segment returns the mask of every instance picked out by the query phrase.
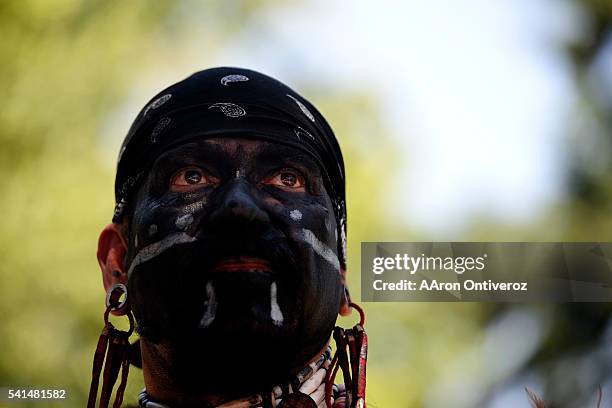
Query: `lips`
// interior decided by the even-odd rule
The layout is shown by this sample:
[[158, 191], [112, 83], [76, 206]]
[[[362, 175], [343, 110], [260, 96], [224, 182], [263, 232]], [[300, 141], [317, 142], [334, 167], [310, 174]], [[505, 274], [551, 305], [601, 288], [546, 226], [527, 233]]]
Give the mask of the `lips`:
[[211, 269], [212, 274], [213, 273], [249, 272], [257, 272], [272, 273], [272, 268], [270, 262], [262, 258], [241, 256], [239, 257], [235, 257], [223, 259], [215, 263]]

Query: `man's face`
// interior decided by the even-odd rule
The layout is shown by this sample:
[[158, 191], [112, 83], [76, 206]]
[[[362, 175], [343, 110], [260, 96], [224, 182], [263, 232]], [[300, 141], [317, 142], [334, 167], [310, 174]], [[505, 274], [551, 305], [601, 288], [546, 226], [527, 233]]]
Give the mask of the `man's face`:
[[319, 168], [308, 155], [291, 147], [258, 140], [217, 138], [184, 144], [165, 153], [157, 159], [137, 195], [129, 230], [129, 247], [126, 260], [131, 305], [142, 337], [152, 343], [176, 345], [183, 350], [173, 350], [178, 361], [182, 351], [187, 355], [201, 355], [209, 361], [216, 356], [198, 349], [238, 348], [237, 355], [245, 359], [253, 353], [273, 353], [293, 365], [312, 356], [326, 343], [338, 313], [342, 288], [337, 252], [336, 222], [330, 199], [323, 184]]

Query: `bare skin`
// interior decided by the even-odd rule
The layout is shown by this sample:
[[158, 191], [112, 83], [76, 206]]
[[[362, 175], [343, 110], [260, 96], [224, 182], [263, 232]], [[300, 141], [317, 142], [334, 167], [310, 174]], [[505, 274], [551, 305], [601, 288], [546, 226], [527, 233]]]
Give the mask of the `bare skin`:
[[[315, 194], [326, 194], [324, 189], [309, 178], [308, 172], [301, 170], [299, 163], [278, 173], [268, 174], [264, 177], [253, 172], [252, 160], [262, 160], [258, 156], [261, 146], [266, 143], [258, 140], [238, 139], [221, 139], [208, 139], [207, 146], [216, 145], [221, 159], [229, 158], [237, 164], [230, 172], [248, 179], [261, 189], [273, 187], [282, 190], [283, 194], [291, 195], [308, 194], [308, 187]], [[144, 379], [148, 393], [157, 400], [179, 406], [189, 406], [204, 402], [215, 405], [225, 401], [246, 396], [245, 391], [238, 389], [229, 394], [225, 392], [197, 392], [189, 391], [171, 375], [168, 368], [172, 353], [168, 352], [163, 344], [156, 344], [141, 340], [141, 347]], [[99, 238], [97, 257], [101, 269], [104, 288], [107, 292], [116, 283], [128, 284], [128, 273], [129, 265], [124, 264], [129, 248], [129, 238], [124, 235], [125, 225], [110, 223], [102, 231]], [[196, 192], [207, 187], [222, 188], [229, 179], [204, 171], [193, 160], [185, 163], [169, 178], [168, 190], [175, 192]], [[247, 216], [242, 209], [251, 204], [239, 202], [241, 197], [231, 202], [232, 208], [219, 210], [229, 212], [224, 216], [238, 218]], [[338, 312], [342, 317], [350, 314], [349, 300], [346, 295], [342, 295]], [[287, 205], [271, 196], [262, 198], [262, 202], [271, 207], [285, 211], [282, 206]], [[340, 271], [343, 283], [346, 276], [346, 271], [343, 267]], [[205, 367], [213, 372], [216, 367]], [[311, 356], [314, 361], [319, 354]]]

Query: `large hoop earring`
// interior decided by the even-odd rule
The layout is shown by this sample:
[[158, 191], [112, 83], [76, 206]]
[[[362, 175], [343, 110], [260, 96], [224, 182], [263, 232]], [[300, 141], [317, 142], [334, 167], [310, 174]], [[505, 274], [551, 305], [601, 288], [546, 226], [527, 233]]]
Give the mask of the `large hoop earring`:
[[[349, 329], [344, 329], [340, 327], [334, 327], [333, 336], [336, 346], [336, 351], [326, 375], [325, 401], [328, 408], [332, 408], [336, 402], [343, 402], [345, 407], [356, 408], [365, 408], [366, 372], [368, 345], [368, 339], [364, 327], [366, 318], [363, 309], [354, 302], [350, 302], [349, 306], [358, 311], [360, 318], [359, 323]], [[343, 370], [344, 384], [334, 390], [334, 380], [339, 369]]]
[[[111, 307], [110, 311], [114, 312], [118, 315], [122, 315], [126, 314], [129, 308], [128, 305], [128, 292], [127, 288], [124, 284], [118, 283], [112, 286], [107, 293], [105, 303], [107, 308]], [[124, 296], [122, 300], [121, 298], [122, 294]]]
[[[100, 376], [104, 364], [102, 388], [100, 395], [99, 408], [108, 408], [115, 383], [121, 369], [121, 381], [116, 393], [113, 408], [120, 408], [128, 378], [130, 347], [129, 338], [134, 329], [134, 319], [129, 307], [127, 295], [127, 287], [122, 284], [115, 284], [108, 292], [106, 298], [106, 308], [104, 314], [104, 321], [105, 325], [99, 338], [94, 357], [91, 382], [87, 407], [95, 408]], [[128, 331], [117, 330], [108, 319], [111, 311], [119, 311], [127, 316], [130, 324]], [[124, 296], [123, 301], [120, 296]]]

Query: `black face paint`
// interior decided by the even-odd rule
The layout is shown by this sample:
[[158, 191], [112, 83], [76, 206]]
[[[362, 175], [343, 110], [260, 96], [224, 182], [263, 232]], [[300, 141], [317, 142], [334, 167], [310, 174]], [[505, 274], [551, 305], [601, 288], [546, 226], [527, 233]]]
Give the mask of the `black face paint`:
[[147, 176], [154, 161], [165, 152], [177, 146], [193, 141], [216, 137], [232, 138], [241, 137], [268, 141], [295, 148], [312, 158], [320, 170], [323, 183], [332, 203], [339, 240], [337, 249], [342, 267], [346, 265], [346, 244], [345, 174], [342, 154], [333, 132], [326, 120], [313, 105], [290, 88], [275, 79], [251, 70], [224, 67], [200, 71], [160, 92], [143, 108], [132, 125], [120, 150], [115, 187], [116, 203], [113, 222], [121, 222], [134, 205], [135, 194]]
[[[317, 164], [300, 150], [275, 143], [240, 139], [213, 139], [184, 144], [166, 152], [156, 160], [137, 194], [131, 218], [127, 259], [131, 307], [137, 320], [138, 332], [144, 340], [163, 346], [171, 363], [172, 377], [199, 390], [207, 386], [215, 390], [232, 389], [238, 385], [255, 389], [282, 381], [291, 370], [300, 367], [325, 346], [336, 320], [342, 292], [335, 213]], [[200, 169], [216, 181], [185, 191], [172, 191], [170, 185], [172, 177], [182, 168]], [[305, 192], [283, 188], [277, 181], [293, 184], [295, 172], [273, 177], [286, 168], [295, 169], [305, 178]], [[192, 182], [199, 182], [199, 175], [190, 173], [186, 178]]]

